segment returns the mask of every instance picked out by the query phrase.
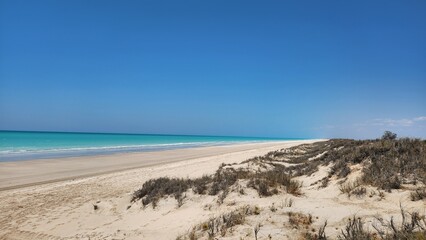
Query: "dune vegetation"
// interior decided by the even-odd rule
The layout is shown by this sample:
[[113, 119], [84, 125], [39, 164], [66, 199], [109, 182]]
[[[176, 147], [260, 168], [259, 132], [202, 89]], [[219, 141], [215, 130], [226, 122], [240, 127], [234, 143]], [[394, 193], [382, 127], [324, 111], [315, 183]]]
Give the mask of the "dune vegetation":
[[[243, 195], [246, 189], [254, 189], [260, 198], [280, 194], [303, 195], [301, 177], [308, 178], [322, 167], [329, 166], [327, 175], [312, 184], [317, 185], [318, 189], [326, 188], [332, 179], [338, 183], [341, 194], [361, 198], [366, 195], [376, 195], [383, 199], [385, 193], [404, 188], [405, 185], [416, 186], [411, 191], [410, 197], [411, 201], [424, 201], [426, 197], [426, 141], [418, 139], [402, 138], [398, 139], [394, 133], [386, 132], [380, 139], [366, 140], [334, 139], [282, 149], [238, 163], [221, 165], [214, 174], [193, 179], [173, 178], [164, 177], [150, 180], [144, 183], [141, 188], [133, 193], [132, 202], [141, 201], [144, 207], [151, 204], [154, 209], [162, 198], [171, 196], [176, 199], [178, 208], [184, 205], [187, 193], [202, 195], [217, 196], [217, 204], [222, 204], [230, 192], [236, 192]], [[354, 216], [348, 220], [346, 227], [342, 229], [338, 239], [426, 239], [426, 223], [425, 216], [417, 212], [406, 213], [401, 206], [402, 223], [396, 224], [392, 218], [386, 221], [382, 219], [376, 220], [380, 223], [373, 231], [365, 229], [363, 219]], [[210, 240], [220, 236], [225, 236], [226, 230], [232, 226], [244, 223], [246, 216], [256, 215], [255, 206], [245, 206], [194, 227], [188, 234], [180, 236], [179, 239], [197, 239], [206, 235]], [[312, 222], [312, 216], [306, 216], [301, 213], [292, 213], [288, 217], [292, 224], [309, 226]], [[328, 239], [325, 232], [327, 221], [316, 231], [301, 233], [301, 239]], [[360, 173], [358, 178], [353, 181], [347, 180], [352, 171], [357, 168]], [[254, 237], [257, 238], [256, 225], [253, 229]], [[374, 187], [378, 192], [368, 190]]]

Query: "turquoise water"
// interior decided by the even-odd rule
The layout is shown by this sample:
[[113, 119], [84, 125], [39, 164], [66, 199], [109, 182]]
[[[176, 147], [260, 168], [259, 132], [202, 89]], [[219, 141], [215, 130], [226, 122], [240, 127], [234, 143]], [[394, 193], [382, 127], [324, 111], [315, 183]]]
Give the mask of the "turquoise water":
[[121, 152], [155, 151], [171, 149], [228, 144], [247, 142], [286, 140], [290, 139], [238, 137], [200, 136], [172, 135], [131, 134], [80, 133], [42, 132], [0, 131], [0, 161], [9, 161], [61, 157], [106, 154]]

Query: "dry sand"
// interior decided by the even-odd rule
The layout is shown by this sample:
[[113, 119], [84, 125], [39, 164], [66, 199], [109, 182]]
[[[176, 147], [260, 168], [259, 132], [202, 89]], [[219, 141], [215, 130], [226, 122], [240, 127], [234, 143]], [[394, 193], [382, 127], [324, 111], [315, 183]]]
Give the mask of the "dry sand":
[[[202, 196], [189, 193], [183, 205], [178, 209], [175, 199], [171, 197], [160, 201], [156, 209], [149, 207], [143, 208], [140, 202], [130, 204], [131, 194], [147, 180], [163, 176], [192, 178], [215, 172], [221, 163], [238, 163], [252, 157], [266, 154], [267, 152], [314, 141], [292, 141], [282, 142], [174, 150], [169, 151], [66, 159], [29, 161], [14, 163], [0, 163], [1, 187], [11, 189], [0, 191], [0, 239], [175, 239], [178, 235], [186, 233], [194, 226], [211, 218], [245, 205], [258, 206], [260, 214], [248, 218], [246, 223], [236, 228], [222, 239], [254, 239], [252, 227], [260, 223], [259, 239], [297, 239], [301, 230], [288, 224], [288, 212], [301, 212], [312, 215], [314, 219], [312, 228], [317, 229], [324, 221], [328, 219], [327, 235], [336, 236], [347, 219], [355, 214], [372, 219], [376, 214], [386, 218], [399, 215], [399, 203], [403, 201], [405, 209], [425, 211], [425, 205], [423, 201], [413, 202], [408, 200], [409, 192], [403, 190], [385, 194], [385, 198], [374, 196], [361, 199], [349, 198], [338, 190], [337, 180], [332, 179], [328, 187], [320, 189], [316, 186], [311, 184], [327, 175], [328, 167], [321, 167], [318, 172], [309, 177], [301, 177], [304, 195], [299, 197], [283, 194], [260, 198], [255, 190], [245, 188], [245, 194], [230, 193], [223, 204], [217, 204], [217, 196]], [[295, 203], [290, 207], [286, 207], [285, 201], [292, 198]], [[356, 179], [359, 170], [351, 173], [350, 179]], [[44, 181], [50, 182], [45, 184], [31, 185]], [[27, 187], [15, 187], [26, 183]], [[96, 211], [93, 205], [99, 206]]]

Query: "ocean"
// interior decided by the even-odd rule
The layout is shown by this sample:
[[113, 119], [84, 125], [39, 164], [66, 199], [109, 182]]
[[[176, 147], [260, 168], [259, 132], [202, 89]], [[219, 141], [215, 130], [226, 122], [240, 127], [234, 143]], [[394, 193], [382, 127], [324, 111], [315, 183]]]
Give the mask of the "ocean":
[[245, 137], [213, 136], [170, 135], [142, 134], [126, 134], [104, 133], [83, 133], [61, 132], [35, 132], [13, 131], [0, 131], [0, 161], [13, 161], [33, 159], [40, 159], [64, 157], [95, 155], [101, 155], [115, 153], [153, 151], [158, 151], [172, 149], [196, 147], [221, 145], [250, 142], [293, 140], [295, 139], [273, 138]]

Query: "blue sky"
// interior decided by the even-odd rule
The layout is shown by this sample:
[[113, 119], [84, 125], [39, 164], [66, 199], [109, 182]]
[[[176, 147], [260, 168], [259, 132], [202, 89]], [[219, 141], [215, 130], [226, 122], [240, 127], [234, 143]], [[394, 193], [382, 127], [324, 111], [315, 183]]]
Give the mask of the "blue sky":
[[187, 1], [38, 1], [0, 0], [0, 129], [29, 130], [150, 133], [192, 134], [320, 138], [343, 137], [361, 138], [378, 137], [386, 129], [397, 132], [400, 136], [426, 137], [426, 13], [426, 1]]

